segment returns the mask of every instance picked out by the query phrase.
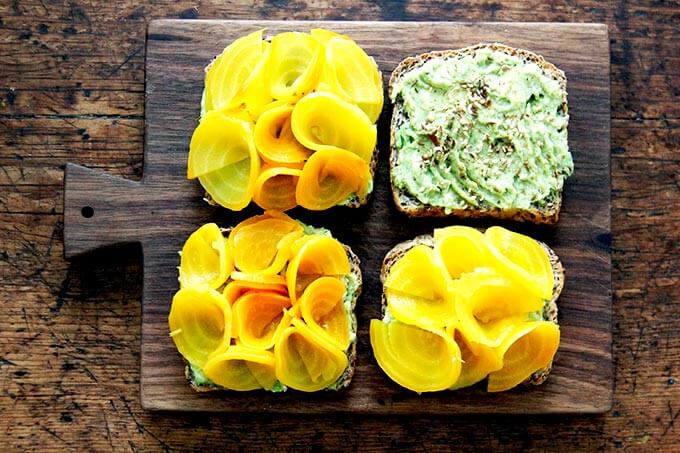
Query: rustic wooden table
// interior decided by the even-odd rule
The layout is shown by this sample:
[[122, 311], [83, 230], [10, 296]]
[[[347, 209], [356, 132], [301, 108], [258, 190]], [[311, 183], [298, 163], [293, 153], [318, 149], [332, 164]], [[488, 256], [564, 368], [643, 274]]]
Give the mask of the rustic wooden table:
[[[595, 1], [503, 2], [352, 1], [349, 8], [330, 8], [326, 2], [224, 1], [178, 2], [168, 0], [104, 2], [85, 1], [7, 0], [0, 5], [0, 247], [0, 433], [4, 449], [95, 449], [168, 450], [189, 447], [204, 449], [419, 449], [593, 450], [626, 448], [633, 451], [680, 450], [680, 275], [680, 52], [678, 47], [680, 7], [677, 2], [599, 2]], [[155, 18], [259, 18], [282, 19], [578, 21], [608, 23], [611, 40], [612, 128], [612, 204], [614, 399], [612, 412], [601, 416], [543, 417], [325, 417], [238, 416], [149, 413], [139, 405], [140, 311], [141, 282], [139, 249], [132, 247], [99, 252], [68, 264], [63, 258], [63, 171], [66, 160], [135, 180], [141, 177], [144, 110], [144, 66], [146, 21]]]

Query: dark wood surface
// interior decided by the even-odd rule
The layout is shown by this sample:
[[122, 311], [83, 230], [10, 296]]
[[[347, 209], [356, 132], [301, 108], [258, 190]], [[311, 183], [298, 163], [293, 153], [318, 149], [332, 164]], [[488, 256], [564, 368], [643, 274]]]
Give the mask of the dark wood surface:
[[[405, 448], [420, 449], [545, 449], [571, 451], [624, 448], [631, 451], [672, 451], [680, 448], [677, 420], [680, 410], [677, 381], [680, 364], [679, 314], [678, 203], [680, 199], [678, 122], [680, 118], [677, 36], [677, 2], [510, 2], [494, 3], [458, 2], [439, 7], [429, 2], [350, 2], [351, 8], [331, 8], [319, 3], [202, 2], [198, 5], [186, 2], [74, 2], [41, 1], [4, 2], [0, 7], [0, 47], [4, 63], [0, 75], [1, 166], [0, 291], [2, 320], [0, 350], [3, 390], [0, 403], [0, 431], [8, 448], [175, 450], [183, 447], [233, 449]], [[145, 21], [158, 18], [266, 18], [392, 20], [536, 20], [606, 22], [609, 26], [612, 68], [612, 206], [614, 399], [612, 411], [602, 416], [445, 417], [247, 416], [154, 413], [142, 410], [139, 404], [141, 299], [141, 253], [136, 246], [99, 251], [67, 264], [62, 257], [63, 164], [69, 160], [119, 176], [140, 180], [142, 161]]]
[[[143, 254], [143, 279], [141, 355], [141, 404], [146, 409], [205, 411], [308, 413], [350, 412], [355, 413], [587, 413], [608, 411], [611, 406], [612, 388], [609, 225], [610, 215], [609, 134], [609, 41], [605, 25], [565, 24], [490, 24], [377, 22], [215, 21], [151, 21], [147, 32], [146, 65], [145, 153], [142, 182], [132, 182], [68, 164], [66, 171], [64, 211], [64, 251], [68, 257], [118, 242], [141, 243]], [[232, 213], [206, 205], [200, 185], [185, 178], [188, 144], [199, 113], [205, 65], [230, 42], [266, 25], [268, 34], [294, 30], [306, 31], [321, 26], [349, 35], [375, 58], [386, 82], [395, 66], [404, 58], [432, 50], [466, 47], [484, 40], [534, 50], [565, 71], [568, 81], [570, 116], [569, 139], [576, 169], [565, 188], [561, 221], [555, 229], [512, 225], [545, 241], [559, 254], [567, 273], [567, 283], [560, 299], [561, 343], [550, 380], [543, 386], [488, 395], [481, 388], [419, 396], [394, 384], [381, 371], [372, 356], [368, 339], [369, 319], [380, 317], [380, 266], [385, 253], [397, 243], [459, 220], [409, 219], [398, 213], [390, 196], [387, 156], [390, 108], [386, 107], [379, 125], [380, 158], [372, 200], [364, 209], [335, 209], [322, 213], [293, 211], [292, 215], [314, 225], [326, 227], [360, 256], [364, 278], [363, 293], [357, 304], [358, 338], [356, 369], [351, 386], [344, 391], [309, 394], [291, 391], [280, 395], [229, 392], [197, 393], [187, 384], [183, 371], [184, 364], [168, 335], [167, 318], [173, 294], [177, 291], [178, 251], [192, 230], [207, 221], [216, 220], [228, 227], [260, 210], [254, 207], [245, 213]], [[495, 223], [476, 222], [484, 226]]]

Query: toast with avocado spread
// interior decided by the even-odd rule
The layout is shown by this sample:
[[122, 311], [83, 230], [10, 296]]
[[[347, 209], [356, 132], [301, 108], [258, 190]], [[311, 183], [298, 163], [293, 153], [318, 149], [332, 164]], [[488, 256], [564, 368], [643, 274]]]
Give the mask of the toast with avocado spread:
[[[348, 246], [343, 245], [348, 257], [350, 265], [350, 274], [342, 278], [346, 288], [343, 300], [347, 314], [350, 333], [350, 344], [346, 353], [348, 360], [348, 366], [337, 380], [324, 390], [339, 390], [347, 387], [350, 383], [354, 374], [356, 357], [357, 321], [354, 309], [362, 289], [362, 277], [359, 258]], [[200, 369], [191, 365], [185, 359], [185, 376], [194, 390], [200, 392], [223, 390], [223, 387], [216, 384], [206, 377]], [[319, 234], [331, 237], [330, 231], [324, 228], [316, 228], [300, 222], [306, 234]], [[287, 391], [288, 387], [277, 381], [269, 391], [277, 393]], [[232, 228], [222, 228], [223, 235], [227, 238]]]
[[389, 84], [389, 95], [394, 105], [391, 126], [390, 172], [393, 196], [398, 209], [410, 216], [490, 217], [549, 224], [557, 223], [565, 179], [573, 173], [573, 161], [567, 143], [568, 112], [565, 74], [538, 54], [498, 44], [479, 44], [462, 49], [430, 52], [403, 60], [392, 73]]
[[[535, 320], [543, 320], [558, 324], [558, 310], [556, 302], [564, 287], [565, 277], [564, 269], [556, 253], [547, 245], [539, 241], [539, 244], [546, 250], [553, 273], [553, 286], [552, 299], [544, 301], [543, 309], [539, 312], [535, 312]], [[422, 235], [398, 244], [389, 251], [385, 257], [381, 268], [380, 279], [383, 285], [390, 272], [391, 267], [412, 248], [418, 245], [423, 245], [429, 247], [434, 247], [434, 239], [432, 235]], [[552, 368], [552, 361], [549, 364], [533, 373], [524, 381], [523, 385], [541, 385], [548, 377]], [[384, 287], [381, 298], [383, 321], [391, 318], [388, 308]]]

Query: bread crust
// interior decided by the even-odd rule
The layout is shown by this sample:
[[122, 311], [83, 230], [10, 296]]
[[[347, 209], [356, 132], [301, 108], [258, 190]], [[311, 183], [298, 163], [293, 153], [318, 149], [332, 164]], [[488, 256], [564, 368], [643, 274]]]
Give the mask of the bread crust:
[[[355, 307], [362, 290], [362, 275], [360, 267], [360, 260], [348, 245], [342, 244], [350, 262], [350, 274], [354, 275], [357, 279], [358, 284], [356, 289], [352, 295], [350, 316], [352, 324], [352, 332], [357, 332], [357, 320], [355, 311]], [[332, 390], [339, 390], [345, 388], [350, 384], [355, 370], [357, 337], [351, 343], [346, 353], [348, 360], [348, 366], [336, 382], [336, 387]], [[216, 385], [200, 385], [196, 384], [191, 368], [188, 362], [185, 359], [185, 376], [192, 388], [198, 392], [207, 392], [220, 390], [227, 391], [229, 390]], [[232, 228], [221, 228], [222, 234], [227, 237]], [[323, 390], [331, 390], [327, 388]]]
[[[390, 126], [390, 156], [389, 160], [392, 195], [395, 204], [398, 210], [411, 217], [446, 217], [450, 216], [464, 218], [491, 218], [552, 225], [558, 223], [562, 197], [562, 193], [558, 194], [554, 203], [542, 209], [506, 209], [492, 208], [484, 209], [474, 208], [452, 209], [448, 210], [444, 207], [424, 204], [409, 194], [398, 189], [395, 184], [393, 174], [397, 161], [396, 132], [405, 119], [400, 101], [395, 101]], [[457, 58], [471, 54], [480, 49], [488, 49], [519, 57], [525, 61], [534, 63], [547, 75], [558, 81], [563, 94], [562, 111], [567, 114], [568, 110], [566, 85], [567, 81], [564, 72], [538, 54], [522, 49], [514, 48], [498, 43], [481, 43], [476, 45], [459, 49], [427, 52], [414, 57], [409, 57], [400, 62], [392, 73], [388, 85], [388, 92], [391, 99], [394, 85], [404, 74], [420, 66], [433, 59], [442, 58]]]
[[[565, 277], [564, 269], [556, 253], [548, 246], [544, 242], [536, 241], [545, 249], [548, 254], [553, 273], [554, 281], [552, 296], [551, 300], [544, 305], [542, 316], [544, 320], [558, 324], [558, 308], [556, 302], [564, 287]], [[433, 248], [434, 246], [434, 239], [432, 235], [421, 235], [409, 240], [399, 243], [386, 254], [381, 267], [380, 280], [383, 286], [391, 268], [404, 254], [417, 245], [422, 245]], [[547, 366], [536, 371], [522, 383], [525, 385], [541, 385], [548, 377], [552, 368], [552, 360]], [[387, 306], [387, 302], [384, 287], [381, 296], [381, 310], [383, 317]]]

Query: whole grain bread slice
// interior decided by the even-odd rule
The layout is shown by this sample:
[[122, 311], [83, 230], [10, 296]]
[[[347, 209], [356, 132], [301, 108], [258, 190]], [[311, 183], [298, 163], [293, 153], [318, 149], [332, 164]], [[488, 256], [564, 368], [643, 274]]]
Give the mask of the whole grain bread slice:
[[[554, 279], [553, 291], [551, 300], [546, 302], [543, 307], [542, 316], [544, 320], [558, 324], [558, 310], [556, 302], [564, 287], [565, 277], [564, 269], [556, 253], [547, 245], [539, 241], [539, 243], [546, 251], [549, 257]], [[382, 264], [380, 276], [381, 283], [384, 284], [391, 268], [404, 254], [417, 245], [423, 245], [429, 247], [434, 247], [434, 240], [432, 235], [422, 235], [398, 244], [387, 253]], [[552, 368], [552, 361], [547, 366], [536, 371], [523, 383], [526, 385], [541, 385], [548, 377]], [[383, 291], [381, 296], [382, 314], [384, 315], [387, 305], [386, 295], [383, 287]]]
[[[445, 217], [449, 216], [475, 218], [482, 217], [513, 220], [541, 224], [557, 224], [562, 200], [561, 192], [556, 195], [555, 199], [543, 207], [533, 207], [529, 209], [506, 209], [494, 208], [474, 209], [470, 208], [456, 209], [448, 209], [444, 207], [425, 204], [410, 194], [397, 188], [394, 182], [393, 171], [397, 163], [397, 153], [395, 135], [400, 126], [408, 120], [402, 107], [403, 103], [398, 98], [393, 107], [390, 130], [390, 172], [392, 184], [392, 195], [397, 208], [405, 214], [411, 217]], [[567, 95], [566, 86], [567, 81], [564, 72], [538, 54], [522, 49], [514, 48], [498, 43], [481, 43], [476, 45], [455, 50], [432, 51], [413, 57], [409, 57], [400, 62], [391, 74], [388, 86], [388, 91], [391, 99], [394, 85], [403, 75], [433, 59], [444, 59], [457, 58], [473, 54], [480, 49], [490, 49], [521, 58], [525, 62], [534, 63], [548, 76], [559, 82], [563, 95], [561, 109], [564, 114], [568, 113]]]
[[[332, 390], [339, 390], [348, 386], [350, 383], [354, 374], [356, 358], [356, 344], [357, 320], [355, 312], [356, 303], [361, 293], [362, 287], [362, 275], [360, 267], [360, 261], [357, 255], [353, 252], [349, 246], [342, 244], [348, 257], [350, 265], [350, 274], [353, 275], [358, 283], [354, 291], [351, 296], [350, 330], [355, 334], [346, 353], [348, 360], [348, 365], [344, 372], [332, 386]], [[192, 368], [185, 359], [185, 376], [192, 388], [198, 392], [204, 392], [222, 390], [226, 389], [214, 384], [199, 384]], [[232, 228], [222, 228], [222, 234], [227, 237]]]
[[[374, 187], [375, 173], [377, 167], [379, 151], [377, 144], [373, 151], [369, 165], [369, 169], [371, 180], [369, 187], [371, 190], [362, 198], [356, 193], [351, 194], [345, 201], [338, 205], [350, 208], [358, 208], [368, 203]], [[219, 206], [206, 190], [204, 193], [204, 201], [213, 206]], [[196, 123], [198, 123], [204, 114], [204, 104], [205, 88], [202, 94], [200, 116]], [[219, 54], [214, 56], [208, 65], [204, 69], [206, 75], [219, 56]], [[272, 35], [266, 35], [263, 40], [270, 42], [273, 37]], [[382, 75], [376, 62], [375, 64], [378, 71]]]

